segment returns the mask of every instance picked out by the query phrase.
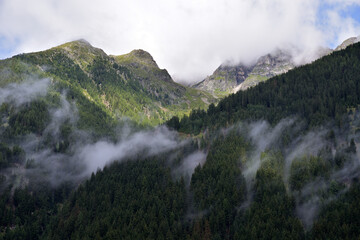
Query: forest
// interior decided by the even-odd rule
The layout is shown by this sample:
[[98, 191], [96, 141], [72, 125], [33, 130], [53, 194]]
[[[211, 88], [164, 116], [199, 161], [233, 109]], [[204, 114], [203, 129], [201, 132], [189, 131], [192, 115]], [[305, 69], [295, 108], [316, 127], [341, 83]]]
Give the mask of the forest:
[[197, 134], [206, 129], [217, 128], [223, 126], [230, 126], [239, 121], [252, 121], [262, 119], [269, 121], [272, 125], [285, 118], [291, 116], [298, 117], [305, 121], [308, 128], [329, 122], [333, 122], [339, 127], [344, 127], [347, 123], [346, 118], [346, 113], [357, 111], [360, 100], [360, 59], [359, 52], [360, 48], [359, 44], [350, 45], [345, 51], [334, 52], [330, 55], [317, 60], [310, 64], [299, 67], [287, 73], [272, 78], [246, 91], [240, 91], [221, 100], [217, 106], [211, 104], [207, 111], [201, 110], [193, 110], [189, 116], [184, 116], [180, 119], [175, 116], [167, 122], [167, 125], [181, 132]]
[[[170, 118], [162, 127], [145, 127], [128, 120], [114, 118], [110, 111], [84, 95], [80, 86], [85, 86], [94, 97], [97, 91], [111, 91], [111, 86], [122, 82], [110, 68], [103, 67], [108, 61], [97, 59], [88, 68], [95, 80], [101, 82], [102, 89], [94, 87], [86, 74], [72, 75], [79, 70], [71, 61], [68, 67], [50, 69], [55, 75], [64, 74], [72, 83], [59, 79], [49, 83], [43, 95], [20, 103], [10, 99], [3, 102], [0, 108], [1, 123], [0, 136], [0, 239], [194, 239], [198, 240], [217, 239], [358, 239], [360, 235], [360, 168], [358, 144], [360, 124], [360, 44], [355, 44], [342, 51], [333, 53], [308, 65], [302, 66], [251, 88], [226, 97], [217, 104], [210, 104], [207, 110], [195, 109], [187, 116]], [[43, 64], [35, 55], [17, 57], [29, 63], [33, 61]], [[116, 65], [116, 69], [131, 78], [131, 73]], [[141, 86], [130, 82], [125, 86], [137, 88]], [[70, 61], [65, 57], [53, 61]]]

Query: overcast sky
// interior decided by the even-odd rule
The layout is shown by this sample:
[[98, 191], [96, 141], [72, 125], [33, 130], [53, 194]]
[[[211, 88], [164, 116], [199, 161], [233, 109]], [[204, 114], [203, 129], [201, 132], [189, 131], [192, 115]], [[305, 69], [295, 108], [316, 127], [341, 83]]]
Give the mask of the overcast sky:
[[249, 62], [277, 47], [296, 46], [302, 50], [302, 54], [309, 54], [318, 46], [327, 46], [332, 48], [347, 38], [360, 35], [360, 0], [191, 0], [63, 0], [0, 0], [0, 59], [20, 53], [43, 50], [73, 40], [84, 38], [94, 46], [101, 48], [108, 54], [120, 55], [135, 49], [144, 49], [151, 54], [161, 68], [166, 68], [175, 80], [188, 82], [200, 80], [210, 74], [224, 61]]

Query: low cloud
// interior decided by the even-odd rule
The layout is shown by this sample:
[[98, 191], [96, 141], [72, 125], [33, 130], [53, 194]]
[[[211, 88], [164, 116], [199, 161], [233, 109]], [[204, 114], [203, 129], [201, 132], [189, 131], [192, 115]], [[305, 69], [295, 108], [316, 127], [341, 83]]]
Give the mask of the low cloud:
[[[352, 183], [353, 179], [358, 179], [360, 176], [360, 163], [358, 157], [353, 156], [353, 158], [348, 161], [342, 169], [336, 170], [332, 172], [329, 178], [322, 178], [320, 177], [311, 182], [307, 184], [298, 192], [294, 193], [296, 201], [296, 213], [303, 223], [306, 229], [310, 229], [317, 218], [321, 209], [321, 208], [325, 206], [331, 202], [336, 200], [342, 195], [348, 191]], [[339, 191], [330, 188], [337, 186], [335, 185], [340, 185], [341, 187]]]
[[249, 191], [255, 178], [256, 173], [259, 168], [261, 164], [261, 153], [267, 150], [277, 148], [281, 145], [280, 140], [285, 130], [292, 126], [296, 119], [289, 119], [291, 118], [280, 121], [275, 127], [270, 126], [269, 122], [261, 121], [249, 124], [245, 124], [240, 125], [240, 128], [245, 128], [247, 137], [254, 146], [254, 150], [253, 150], [249, 160], [246, 164], [245, 171], [244, 169], [243, 174], [247, 182]]
[[39, 79], [31, 78], [21, 83], [13, 83], [9, 84], [2, 88], [0, 88], [0, 105], [6, 102], [11, 103], [17, 106], [19, 106], [23, 104], [28, 103], [39, 97], [47, 95], [48, 86], [49, 88], [51, 82], [49, 78]]
[[[321, 208], [334, 201], [347, 192], [349, 188], [353, 183], [354, 179], [359, 179], [360, 175], [360, 154], [358, 150], [355, 154], [348, 152], [348, 140], [350, 136], [357, 140], [357, 135], [338, 129], [330, 124], [307, 131], [302, 123], [296, 119], [291, 118], [281, 120], [277, 125], [271, 126], [267, 121], [261, 121], [250, 123], [242, 123], [221, 131], [223, 132], [236, 131], [247, 139], [252, 145], [252, 150], [242, 172], [246, 180], [248, 193], [247, 200], [237, 209], [245, 209], [251, 206], [256, 173], [262, 164], [261, 153], [266, 152], [268, 150], [281, 152], [284, 158], [284, 162], [283, 177], [284, 183], [287, 189], [287, 194], [294, 197], [296, 204], [295, 214], [301, 219], [306, 230], [310, 229], [317, 218]], [[344, 164], [341, 168], [336, 167], [334, 162], [329, 162], [330, 172], [325, 176], [319, 176], [307, 183], [299, 191], [291, 190], [289, 182], [291, 165], [295, 159], [300, 160], [311, 156], [315, 156], [327, 157], [334, 160], [324, 159], [326, 161], [334, 161], [337, 152], [346, 154], [346, 160]], [[329, 134], [330, 130], [334, 134], [334, 138], [329, 140]], [[322, 156], [322, 153], [331, 154], [326, 156]]]
[[201, 167], [205, 163], [207, 155], [205, 152], [201, 151], [194, 151], [196, 152], [192, 153], [184, 158], [181, 162], [179, 166], [175, 167], [175, 169], [173, 170], [176, 175], [179, 175], [184, 176], [187, 184], [190, 184], [191, 177], [194, 172], [196, 167], [200, 165]]
[[[20, 183], [13, 186], [16, 187], [23, 186], [31, 182], [47, 182], [56, 187], [61, 183], [70, 181], [75, 183], [87, 177], [92, 173], [115, 161], [121, 161], [135, 159], [142, 159], [171, 151], [181, 149], [188, 141], [179, 137], [177, 133], [162, 126], [146, 130], [135, 129], [126, 123], [118, 127], [116, 141], [107, 139], [95, 140], [90, 133], [77, 128], [77, 123], [79, 119], [78, 112], [75, 102], [68, 102], [65, 92], [60, 95], [60, 101], [58, 107], [49, 107], [50, 121], [41, 135], [31, 134], [16, 140], [26, 153], [26, 162], [12, 166], [2, 172], [9, 183], [15, 178], [22, 179]], [[16, 107], [45, 96], [48, 92], [51, 79], [37, 79], [33, 78], [21, 83], [10, 84], [0, 89], [0, 104], [7, 102]], [[177, 170], [180, 174], [191, 174], [197, 165], [204, 162], [206, 155], [200, 152], [189, 153], [181, 163]], [[67, 137], [62, 134], [61, 128], [65, 123], [67, 127]], [[59, 148], [62, 143], [64, 148]]]
[[53, 137], [58, 137], [59, 135], [61, 125], [67, 122], [72, 125], [75, 125], [79, 118], [78, 114], [78, 110], [76, 106], [75, 102], [70, 103], [66, 98], [66, 93], [62, 93], [60, 97], [60, 107], [58, 108], [51, 109], [49, 110], [51, 117], [51, 121], [44, 131], [45, 134], [49, 134]]
[[284, 172], [284, 181], [287, 187], [289, 184], [290, 170], [292, 162], [296, 159], [306, 156], [317, 156], [320, 150], [322, 150], [328, 142], [325, 140], [325, 136], [328, 131], [324, 130], [314, 131], [309, 132], [305, 135], [302, 135], [293, 140], [289, 147], [284, 150], [285, 161]]
[[89, 144], [84, 146], [76, 152], [75, 157], [81, 161], [86, 165], [86, 173], [89, 174], [96, 171], [99, 167], [101, 169], [106, 165], [114, 161], [121, 161], [128, 158], [135, 157], [143, 158], [144, 157], [152, 156], [182, 147], [185, 142], [179, 140], [176, 133], [167, 129], [166, 127], [158, 127], [154, 129], [146, 131], [142, 131], [131, 134], [120, 141], [116, 143], [105, 141], [99, 141], [93, 144]]
[[[185, 2], [180, 0], [171, 1], [157, 0], [149, 2], [144, 0], [126, 1], [105, 0], [101, 2], [80, 0], [76, 1], [64, 0], [60, 2], [44, 0], [36, 0], [29, 2], [21, 0], [2, 0], [0, 4], [0, 44], [12, 49], [13, 53], [29, 52], [47, 49], [71, 40], [85, 38], [95, 46], [102, 48], [109, 54], [123, 54], [139, 48], [149, 51], [162, 68], [166, 68], [175, 79], [190, 82], [198, 81], [211, 74], [218, 66], [226, 61], [241, 62], [250, 62], [262, 55], [269, 53], [277, 47], [294, 46], [300, 49], [299, 55], [309, 55], [319, 46], [327, 46], [333, 43], [338, 44], [346, 38], [360, 34], [360, 24], [350, 16], [343, 16], [342, 13], [355, 4], [359, 5], [359, 2], [354, 0], [345, 2], [336, 0], [295, 0], [291, 1], [283, 0], [230, 0], [224, 1], [214, 0]], [[1, 49], [0, 53], [7, 51]]]
[[[55, 187], [62, 183], [67, 182], [77, 183], [91, 175], [91, 173], [95, 172], [116, 161], [120, 162], [125, 160], [142, 159], [164, 153], [177, 150], [187, 144], [187, 140], [181, 140], [178, 136], [176, 132], [170, 130], [165, 127], [159, 127], [149, 130], [138, 131], [128, 130], [126, 125], [122, 135], [117, 142], [106, 140], [93, 141], [89, 133], [74, 129], [71, 135], [72, 142], [66, 153], [55, 152], [51, 143], [43, 144], [46, 139], [46, 135], [42, 136], [28, 135], [20, 145], [25, 150], [27, 159], [28, 168], [20, 167], [14, 168], [6, 174], [8, 179], [12, 173], [16, 175], [20, 173], [18, 169], [23, 169], [20, 176], [25, 177], [26, 183], [33, 182], [49, 182], [51, 186]], [[206, 155], [200, 152], [196, 152], [183, 159], [175, 171], [179, 174], [191, 174], [197, 165], [204, 162]], [[52, 136], [55, 144], [59, 136], [58, 127], [53, 127], [54, 122], [58, 122], [59, 116], [55, 115], [56, 117], [46, 129], [47, 135]], [[64, 112], [62, 106], [53, 112]], [[69, 111], [70, 115], [64, 115], [63, 118], [71, 116], [72, 111]]]

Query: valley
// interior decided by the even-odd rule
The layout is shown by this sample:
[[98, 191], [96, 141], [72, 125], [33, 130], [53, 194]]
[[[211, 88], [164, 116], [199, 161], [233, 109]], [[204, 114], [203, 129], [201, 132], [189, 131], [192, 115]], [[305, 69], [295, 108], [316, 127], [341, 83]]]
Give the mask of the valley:
[[344, 42], [338, 49], [308, 64], [297, 66], [290, 55], [280, 50], [262, 57], [253, 65], [220, 66], [213, 74], [192, 88], [176, 83], [166, 69], [160, 69], [150, 53], [139, 49], [120, 56], [109, 55], [84, 40], [74, 41], [40, 52], [22, 54], [0, 61], [0, 239], [357, 239], [360, 235], [359, 225], [360, 207], [359, 162], [360, 120], [360, 44], [351, 39]]

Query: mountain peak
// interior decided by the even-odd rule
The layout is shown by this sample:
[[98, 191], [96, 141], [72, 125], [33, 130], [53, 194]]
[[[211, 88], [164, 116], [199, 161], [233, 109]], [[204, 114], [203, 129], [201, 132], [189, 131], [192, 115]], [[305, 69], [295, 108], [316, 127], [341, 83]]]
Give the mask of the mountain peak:
[[77, 42], [78, 43], [87, 45], [91, 46], [91, 45], [87, 40], [83, 39], [79, 39], [72, 42]]
[[66, 51], [74, 53], [78, 55], [84, 54], [101, 55], [106, 55], [106, 54], [102, 49], [94, 47], [87, 41], [84, 39], [78, 39], [80, 40], [71, 41], [54, 48], [58, 48], [66, 50]]
[[128, 55], [127, 53], [128, 57], [129, 57], [133, 59], [137, 62], [139, 62], [146, 65], [146, 66], [154, 68], [158, 68], [158, 66], [156, 62], [151, 55], [151, 54], [144, 50], [140, 49], [138, 49], [131, 51]]
[[152, 56], [151, 55], [151, 54], [144, 50], [140, 49], [136, 49], [132, 51], [129, 53], [139, 58], [146, 59], [148, 59], [154, 61]]
[[132, 65], [133, 67], [142, 68], [144, 67], [150, 69], [157, 69], [159, 68], [156, 62], [153, 58], [150, 53], [141, 49], [136, 49], [127, 54], [115, 56], [111, 56], [115, 58], [118, 63], [128, 65]]
[[226, 63], [223, 64], [218, 67], [213, 74], [202, 81], [194, 85], [193, 87], [209, 92], [218, 97], [222, 97], [227, 95], [232, 92], [235, 92], [240, 89], [246, 89], [268, 79], [269, 78], [276, 75], [287, 72], [288, 70], [293, 69], [295, 65], [292, 60], [292, 56], [287, 50], [277, 49], [270, 53], [262, 56], [257, 59], [258, 60], [250, 65], [245, 65], [241, 63], [234, 65], [230, 65]]
[[68, 42], [67, 42], [58, 46], [59, 47], [74, 46], [78, 46], [89, 47], [93, 48], [93, 47], [87, 40], [83, 39], [77, 39], [79, 40], [75, 40]]
[[107, 55], [102, 49], [93, 47], [89, 42], [84, 39], [81, 39], [73, 41], [60, 45], [52, 49], [59, 49], [63, 51], [72, 59], [76, 62], [82, 67], [85, 67], [90, 63], [98, 56], [102, 57], [106, 57]]
[[56, 47], [56, 48], [77, 47], [75, 46], [80, 47], [94, 48], [89, 42], [84, 39], [77, 39], [79, 40], [75, 40], [73, 41], [67, 42]]
[[360, 35], [357, 37], [353, 37], [349, 38], [344, 41], [338, 46], [336, 47], [335, 51], [337, 51], [342, 50], [351, 45], [360, 41]]

